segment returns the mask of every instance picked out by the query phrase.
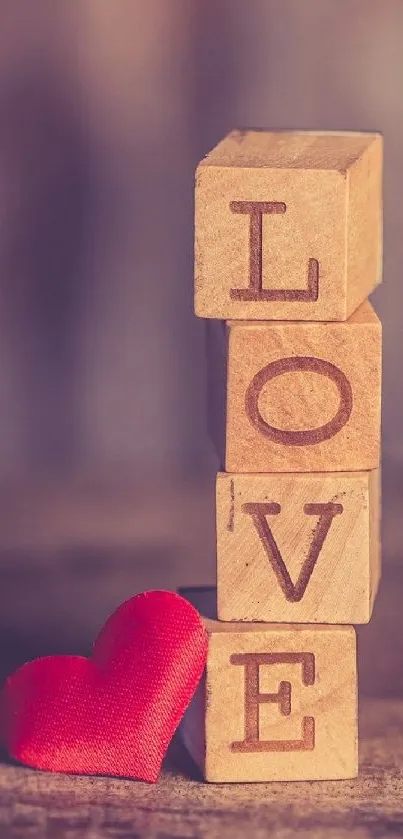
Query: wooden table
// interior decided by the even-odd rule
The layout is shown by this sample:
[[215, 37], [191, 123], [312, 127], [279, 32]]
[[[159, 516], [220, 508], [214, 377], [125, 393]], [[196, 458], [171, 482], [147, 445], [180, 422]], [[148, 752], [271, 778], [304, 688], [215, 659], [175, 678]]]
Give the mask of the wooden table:
[[173, 744], [162, 775], [157, 785], [120, 780], [53, 775], [3, 764], [0, 771], [0, 836], [12, 839], [47, 839], [90, 837], [94, 839], [136, 839], [142, 837], [161, 839], [193, 837], [199, 839], [259, 839], [265, 837], [309, 839], [392, 839], [403, 836], [403, 701], [383, 700], [364, 700], [362, 704], [360, 777], [354, 781], [236, 785], [208, 785], [201, 782], [192, 763], [178, 743]]
[[[257, 785], [206, 785], [199, 780], [197, 771], [179, 744], [174, 742], [158, 785], [101, 778], [87, 778], [41, 773], [8, 764], [5, 758], [0, 765], [0, 839], [53, 839], [87, 837], [91, 839], [161, 839], [193, 837], [215, 839], [258, 839], [262, 837], [312, 839], [377, 839], [403, 837], [403, 698], [403, 612], [402, 608], [403, 574], [400, 564], [400, 496], [388, 505], [385, 544], [387, 555], [386, 569], [374, 620], [359, 631], [361, 703], [360, 776], [356, 781]], [[108, 613], [132, 593], [146, 588], [213, 583], [214, 579], [214, 528], [211, 483], [167, 486], [155, 481], [148, 487], [85, 486], [81, 484], [0, 490], [0, 668], [4, 674], [26, 659], [43, 653], [85, 653]]]

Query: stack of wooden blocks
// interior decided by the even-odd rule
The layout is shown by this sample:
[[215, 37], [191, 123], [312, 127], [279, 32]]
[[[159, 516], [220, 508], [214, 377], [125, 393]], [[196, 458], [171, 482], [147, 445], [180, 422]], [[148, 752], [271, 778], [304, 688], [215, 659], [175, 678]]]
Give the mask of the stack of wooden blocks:
[[[205, 617], [210, 643], [205, 677], [181, 728], [184, 741], [208, 781], [255, 781], [353, 778], [358, 772], [356, 625], [369, 622], [380, 578], [379, 493], [381, 378], [381, 323], [366, 298], [381, 280], [382, 240], [382, 138], [374, 133], [233, 131], [199, 164], [196, 179], [196, 315], [210, 319], [208, 333], [212, 413], [221, 412], [224, 426], [213, 430], [225, 470], [216, 475], [217, 557], [217, 617]], [[207, 615], [212, 613], [205, 592], [196, 590], [186, 594]]]

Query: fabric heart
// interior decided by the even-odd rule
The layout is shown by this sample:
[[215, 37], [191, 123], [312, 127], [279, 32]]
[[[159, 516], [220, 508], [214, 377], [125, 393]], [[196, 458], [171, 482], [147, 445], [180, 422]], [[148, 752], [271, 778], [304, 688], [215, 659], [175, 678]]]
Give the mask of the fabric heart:
[[73, 656], [54, 656], [37, 659], [22, 666], [8, 678], [1, 695], [2, 740], [11, 757], [22, 763], [39, 769], [80, 774], [101, 774], [126, 777], [155, 782], [169, 743], [193, 695], [204, 669], [207, 653], [207, 636], [199, 615], [192, 605], [174, 592], [152, 591], [134, 597], [121, 605], [105, 624], [95, 643], [91, 659]]

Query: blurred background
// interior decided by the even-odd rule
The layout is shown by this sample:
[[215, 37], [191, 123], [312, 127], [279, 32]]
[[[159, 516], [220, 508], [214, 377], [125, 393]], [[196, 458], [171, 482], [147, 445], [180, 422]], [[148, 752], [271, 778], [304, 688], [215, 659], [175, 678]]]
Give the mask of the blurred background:
[[137, 589], [214, 581], [214, 532], [212, 484], [216, 463], [206, 435], [203, 324], [192, 315], [193, 173], [198, 160], [232, 127], [375, 129], [385, 133], [385, 233], [384, 284], [373, 297], [384, 324], [384, 510], [385, 580], [372, 625], [361, 631], [362, 689], [374, 693], [403, 693], [403, 640], [400, 601], [403, 590], [399, 525], [403, 461], [403, 387], [399, 370], [403, 342], [401, 300], [403, 201], [403, 4], [398, 0], [233, 0], [131, 0], [70, 0], [64, 4], [46, 0], [1, 0], [0, 13], [0, 673], [38, 652], [85, 650], [110, 609]]

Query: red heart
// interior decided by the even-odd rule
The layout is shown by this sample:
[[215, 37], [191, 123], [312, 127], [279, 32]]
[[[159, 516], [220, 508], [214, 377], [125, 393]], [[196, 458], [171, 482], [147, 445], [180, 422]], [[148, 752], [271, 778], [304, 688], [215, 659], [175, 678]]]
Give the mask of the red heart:
[[171, 592], [151, 591], [134, 597], [123, 604], [108, 620], [96, 640], [91, 659], [73, 656], [56, 656], [41, 658], [25, 664], [9, 677], [3, 689], [1, 705], [3, 741], [9, 754], [21, 763], [44, 770], [85, 774], [101, 774], [156, 781], [168, 745], [194, 693], [205, 666], [207, 651], [207, 636], [198, 612], [183, 598]]

